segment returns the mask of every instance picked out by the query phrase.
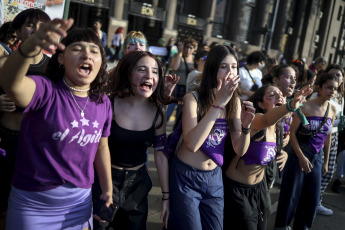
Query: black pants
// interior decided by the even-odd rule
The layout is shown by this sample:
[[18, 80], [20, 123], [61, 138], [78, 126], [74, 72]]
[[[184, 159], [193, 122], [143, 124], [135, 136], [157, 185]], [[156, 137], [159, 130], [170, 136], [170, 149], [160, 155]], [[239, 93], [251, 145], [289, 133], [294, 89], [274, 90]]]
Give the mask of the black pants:
[[8, 203], [8, 199], [11, 187], [11, 183], [15, 168], [15, 158], [17, 150], [19, 137], [19, 131], [10, 130], [0, 125], [0, 136], [1, 140], [0, 144], [0, 148], [6, 150], [6, 156], [0, 156], [0, 181], [1, 185], [0, 194], [0, 211], [2, 212], [7, 210]]
[[224, 229], [258, 230], [265, 230], [267, 225], [267, 221], [269, 212], [268, 207], [268, 193], [265, 178], [257, 184], [253, 185], [248, 185], [242, 184], [232, 180], [225, 176], [223, 179], [224, 183]]
[[[114, 230], [146, 230], [146, 224], [148, 212], [148, 194], [152, 187], [152, 182], [146, 170], [145, 165], [136, 171], [130, 170], [119, 170], [112, 168], [113, 192], [113, 201], [119, 208], [112, 223], [100, 223], [94, 219], [94, 230], [101, 230], [108, 229], [110, 225]], [[93, 188], [93, 197], [94, 201], [100, 198], [101, 191], [98, 179], [96, 179]]]

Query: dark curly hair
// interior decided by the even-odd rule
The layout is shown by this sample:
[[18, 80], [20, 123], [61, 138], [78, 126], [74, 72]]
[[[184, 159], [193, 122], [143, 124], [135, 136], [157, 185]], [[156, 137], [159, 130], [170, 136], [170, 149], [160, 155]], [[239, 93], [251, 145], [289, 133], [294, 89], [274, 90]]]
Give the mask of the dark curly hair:
[[340, 71], [342, 73], [343, 77], [343, 81], [339, 86], [337, 92], [338, 90], [339, 99], [341, 102], [343, 95], [344, 97], [344, 84], [345, 74], [344, 70], [340, 65], [336, 64], [331, 64], [326, 67], [325, 72], [327, 73], [332, 69], [336, 69]]
[[30, 8], [23, 11], [16, 15], [12, 22], [12, 28], [17, 31], [18, 30], [23, 26], [26, 20], [34, 24], [36, 24], [40, 21], [44, 23], [50, 22], [51, 20], [49, 16], [43, 11], [39, 9], [34, 8]]
[[12, 25], [11, 27], [12, 22], [7, 22], [3, 24], [0, 28], [0, 42], [6, 43], [10, 40], [11, 36], [15, 33], [15, 31], [12, 27]]
[[[135, 52], [130, 52], [121, 58], [118, 64], [114, 69], [109, 72], [109, 80], [110, 78], [109, 87], [109, 94], [110, 98], [118, 97], [121, 98], [132, 96], [134, 95], [131, 82], [131, 76], [134, 69], [138, 61], [144, 57], [150, 57], [155, 60], [158, 65], [158, 75], [159, 77], [157, 87], [156, 89], [149, 98], [150, 102], [156, 105], [159, 110], [161, 117], [164, 117], [161, 109], [163, 102], [167, 101], [168, 99], [164, 93], [164, 81], [163, 70], [161, 62], [151, 53], [147, 51], [133, 51]], [[160, 127], [163, 123], [163, 118], [162, 121], [157, 127]]]
[[[67, 37], [63, 38], [60, 42], [66, 46], [66, 47], [75, 42], [79, 42], [82, 41], [95, 43], [99, 47], [102, 59], [102, 63], [99, 71], [94, 81], [91, 83], [89, 93], [90, 99], [99, 103], [103, 103], [103, 97], [106, 92], [106, 84], [108, 79], [107, 70], [106, 58], [104, 50], [102, 46], [99, 38], [93, 30], [89, 29], [83, 29], [77, 28], [72, 30], [68, 31]], [[65, 71], [64, 67], [59, 64], [58, 59], [59, 54], [64, 52], [60, 50], [56, 50], [56, 52], [51, 58], [48, 63], [46, 71], [46, 76], [50, 79], [55, 82], [60, 81], [64, 77]]]
[[[199, 99], [198, 98], [199, 109], [201, 117], [205, 115], [213, 102], [214, 102], [215, 98], [215, 94], [214, 89], [216, 89], [218, 85], [217, 79], [217, 75], [219, 67], [223, 60], [227, 55], [233, 55], [237, 63], [237, 72], [239, 69], [238, 64], [238, 60], [236, 52], [229, 46], [221, 45], [217, 45], [212, 48], [208, 54], [207, 57], [202, 75], [202, 79], [199, 87], [197, 91], [198, 91]], [[232, 117], [235, 113], [237, 106], [236, 101], [239, 97], [239, 93], [238, 88], [234, 92], [232, 97], [231, 97], [230, 101], [226, 106], [226, 112], [227, 110], [226, 118], [230, 121]]]

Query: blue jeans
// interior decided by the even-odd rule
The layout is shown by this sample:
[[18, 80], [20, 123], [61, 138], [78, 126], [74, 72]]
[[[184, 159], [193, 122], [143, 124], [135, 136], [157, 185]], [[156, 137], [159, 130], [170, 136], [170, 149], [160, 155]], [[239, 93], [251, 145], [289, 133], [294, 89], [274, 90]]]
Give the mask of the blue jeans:
[[278, 229], [287, 229], [290, 224], [293, 217], [294, 217], [294, 229], [302, 229], [311, 228], [313, 222], [316, 214], [316, 209], [319, 203], [320, 193], [322, 158], [323, 150], [315, 154], [311, 150], [307, 143], [299, 143], [303, 153], [308, 159], [313, 166], [310, 173], [303, 172], [300, 167], [299, 160], [294, 152], [290, 150], [288, 159], [284, 169], [281, 186], [279, 200], [276, 217], [275, 228]]
[[223, 230], [223, 225], [224, 194], [221, 167], [217, 167], [212, 170], [200, 170], [192, 167], [184, 163], [175, 156], [171, 164], [170, 171], [170, 213], [168, 230], [198, 230], [202, 229]]

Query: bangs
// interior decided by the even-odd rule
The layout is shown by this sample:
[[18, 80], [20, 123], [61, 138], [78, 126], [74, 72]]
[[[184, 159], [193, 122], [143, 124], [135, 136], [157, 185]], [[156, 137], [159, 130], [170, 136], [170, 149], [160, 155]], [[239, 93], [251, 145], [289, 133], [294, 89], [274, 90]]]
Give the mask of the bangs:
[[133, 43], [138, 43], [147, 45], [146, 44], [146, 39], [142, 37], [138, 36], [135, 36], [128, 39], [128, 44]]
[[89, 42], [94, 43], [101, 49], [102, 46], [99, 38], [94, 31], [90, 29], [85, 29], [77, 28], [70, 31], [68, 31], [68, 34], [66, 38], [62, 39], [61, 43], [62, 43], [66, 46], [67, 46], [75, 42], [81, 42], [81, 41], [85, 42]]

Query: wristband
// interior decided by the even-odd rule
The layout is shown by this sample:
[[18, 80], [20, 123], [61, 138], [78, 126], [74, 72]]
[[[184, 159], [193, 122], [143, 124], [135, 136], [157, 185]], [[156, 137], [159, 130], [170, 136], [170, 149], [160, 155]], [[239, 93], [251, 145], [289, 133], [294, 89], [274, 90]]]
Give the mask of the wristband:
[[211, 106], [214, 108], [223, 110], [224, 111], [226, 110], [222, 107], [217, 105], [212, 104]]
[[242, 133], [245, 135], [249, 134], [251, 130], [251, 127], [248, 128], [244, 128], [242, 125]]
[[293, 109], [291, 108], [291, 104], [292, 100], [288, 100], [290, 101], [287, 101], [286, 105], [286, 109], [290, 112], [294, 112], [296, 111], [298, 116], [301, 121], [302, 124], [304, 125], [308, 125], [309, 123], [306, 118], [301, 109], [299, 108], [304, 104], [300, 104], [298, 108], [297, 109]]
[[42, 50], [41, 48], [38, 53], [34, 55], [31, 56], [24, 54], [22, 50], [21, 49], [22, 44], [19, 45], [17, 51], [18, 49], [19, 54], [25, 58], [33, 58], [39, 55]]

